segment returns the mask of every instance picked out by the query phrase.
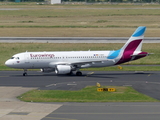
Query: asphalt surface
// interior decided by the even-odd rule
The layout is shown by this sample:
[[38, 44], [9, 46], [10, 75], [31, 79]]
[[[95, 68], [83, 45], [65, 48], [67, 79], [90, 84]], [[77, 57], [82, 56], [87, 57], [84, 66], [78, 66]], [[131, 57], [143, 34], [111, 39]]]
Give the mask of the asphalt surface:
[[[83, 71], [83, 76], [79, 76], [71, 75], [72, 76], [62, 75], [58, 76], [53, 73], [44, 74], [40, 72], [34, 71], [28, 71], [28, 76], [22, 77], [23, 71], [0, 71], [0, 86], [13, 87], [25, 87], [36, 88], [46, 90], [78, 90], [83, 88], [89, 85], [96, 85], [97, 81], [102, 85], [128, 86], [131, 86], [138, 91], [154, 98], [160, 100], [160, 95], [159, 97], [160, 90], [160, 86], [159, 88], [160, 82], [159, 80], [160, 76], [160, 72], [155, 72], [151, 71], [145, 72], [141, 71], [133, 72], [127, 72], [129, 71], [124, 72], [94, 71]], [[44, 117], [42, 120], [57, 120], [61, 119], [66, 120], [104, 120], [104, 119], [111, 120], [125, 120], [123, 119], [136, 120], [134, 119], [143, 120], [141, 119], [149, 120], [153, 119], [155, 120], [159, 120], [160, 116], [160, 103], [154, 103], [43, 103], [46, 104], [61, 104], [60, 107]]]
[[[130, 38], [128, 37], [0, 37], [0, 43], [17, 43], [15, 42], [22, 43], [124, 43]], [[160, 37], [145, 37], [143, 42], [146, 43], [160, 43]]]
[[160, 114], [160, 104], [156, 103], [86, 103], [88, 104], [80, 103], [66, 103], [61, 107], [50, 114], [41, 120], [60, 120], [58, 119], [65, 120], [159, 120]]
[[38, 71], [28, 71], [28, 76], [22, 76], [23, 72], [24, 71], [1, 71], [0, 74], [0, 85], [3, 86], [13, 86], [30, 87], [34, 87], [45, 90], [78, 90], [83, 88], [86, 86], [90, 85], [94, 85], [98, 82], [102, 85], [106, 85], [127, 86], [131, 86], [138, 91], [154, 98], [160, 100], [160, 95], [159, 97], [160, 90], [160, 86], [159, 88], [160, 82], [159, 80], [160, 76], [160, 72], [145, 72], [141, 71], [133, 72], [119, 72], [99, 71], [83, 71], [83, 76], [79, 76], [71, 75], [72, 76], [64, 75], [60, 75], [58, 76], [54, 73], [42, 73]]

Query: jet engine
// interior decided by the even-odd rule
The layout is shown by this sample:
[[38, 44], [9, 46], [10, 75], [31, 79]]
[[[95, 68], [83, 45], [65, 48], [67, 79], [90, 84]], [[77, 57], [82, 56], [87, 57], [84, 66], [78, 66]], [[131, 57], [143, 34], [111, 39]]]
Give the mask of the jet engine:
[[47, 73], [52, 72], [56, 69], [52, 68], [44, 68], [40, 69], [41, 71], [42, 72]]
[[67, 65], [57, 65], [55, 69], [55, 73], [58, 74], [66, 74], [70, 73], [72, 69], [71, 66]]

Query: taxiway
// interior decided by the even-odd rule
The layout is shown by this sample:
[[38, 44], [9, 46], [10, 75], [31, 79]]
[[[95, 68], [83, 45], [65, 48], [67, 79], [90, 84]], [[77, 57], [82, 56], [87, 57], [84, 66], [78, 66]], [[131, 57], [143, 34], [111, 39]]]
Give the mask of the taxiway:
[[[0, 95], [1, 95], [0, 104], [3, 106], [0, 112], [2, 114], [0, 117], [3, 120], [11, 120], [8, 118], [12, 118], [12, 120], [28, 119], [34, 120], [38, 119], [45, 120], [60, 120], [58, 119], [69, 120], [103, 120], [105, 119], [110, 120], [116, 120], [114, 119], [122, 120], [127, 119], [134, 120], [136, 119], [141, 120], [143, 119], [148, 120], [152, 119], [159, 120], [160, 114], [160, 102], [150, 103], [147, 102], [143, 103], [84, 103], [36, 103], [28, 102], [30, 103], [21, 102], [9, 97], [9, 94], [13, 96], [13, 92], [17, 96], [18, 89], [20, 95], [24, 91], [32, 89], [58, 90], [77, 90], [81, 89], [86, 86], [91, 85], [96, 85], [97, 81], [102, 85], [127, 86], [131, 86], [138, 91], [154, 98], [160, 100], [159, 91], [160, 93], [160, 86], [159, 88], [160, 83], [159, 79], [160, 75], [160, 72], [149, 71], [145, 72], [141, 71], [131, 72], [125, 71], [121, 72], [119, 71], [115, 72], [103, 71], [83, 71], [83, 76], [79, 76], [71, 75], [73, 76], [62, 75], [58, 76], [53, 73], [45, 74], [40, 72], [34, 71], [29, 71], [27, 76], [22, 76], [23, 71], [0, 71], [0, 87], [3, 91]], [[42, 116], [39, 114], [42, 113]]]
[[131, 86], [138, 91], [154, 98], [160, 100], [159, 91], [160, 93], [160, 86], [159, 88], [160, 82], [159, 80], [160, 76], [160, 72], [147, 71], [147, 72], [140, 71], [130, 72], [125, 71], [121, 72], [105, 71], [83, 71], [83, 76], [79, 76], [71, 75], [72, 76], [64, 75], [60, 75], [58, 76], [54, 73], [42, 73], [38, 71], [30, 71], [28, 72], [28, 76], [22, 76], [23, 72], [24, 71], [1, 71], [0, 74], [0, 85], [3, 86], [13, 86], [20, 87], [18, 86], [25, 87], [35, 87], [39, 89], [52, 90], [78, 90], [90, 85], [96, 85], [97, 82], [104, 86], [110, 85], [119, 86]]

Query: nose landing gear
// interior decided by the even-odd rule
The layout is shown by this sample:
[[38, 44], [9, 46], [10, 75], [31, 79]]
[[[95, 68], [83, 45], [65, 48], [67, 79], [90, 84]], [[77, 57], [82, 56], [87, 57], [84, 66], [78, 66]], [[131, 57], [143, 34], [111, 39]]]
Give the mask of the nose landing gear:
[[27, 69], [24, 69], [23, 77], [24, 76], [28, 75], [27, 74]]

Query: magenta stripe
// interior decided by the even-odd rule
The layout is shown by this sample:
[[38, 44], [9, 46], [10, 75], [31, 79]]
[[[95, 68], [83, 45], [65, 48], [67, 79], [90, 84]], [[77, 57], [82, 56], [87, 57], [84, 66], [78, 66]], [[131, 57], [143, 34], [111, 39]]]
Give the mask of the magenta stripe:
[[133, 53], [141, 42], [142, 42], [142, 39], [137, 40], [131, 41], [125, 49], [124, 52], [127, 51], [131, 51]]
[[116, 64], [119, 64], [130, 61], [132, 57], [130, 56], [133, 55], [134, 52], [139, 45], [142, 41], [142, 39], [137, 40], [131, 41], [125, 49], [121, 58]]

